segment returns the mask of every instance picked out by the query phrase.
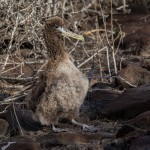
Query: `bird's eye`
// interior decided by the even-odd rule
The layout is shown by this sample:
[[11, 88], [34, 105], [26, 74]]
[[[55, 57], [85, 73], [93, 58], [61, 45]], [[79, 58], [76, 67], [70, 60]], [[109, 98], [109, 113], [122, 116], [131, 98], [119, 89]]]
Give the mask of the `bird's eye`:
[[57, 28], [60, 26], [56, 25], [53, 27], [57, 29]]

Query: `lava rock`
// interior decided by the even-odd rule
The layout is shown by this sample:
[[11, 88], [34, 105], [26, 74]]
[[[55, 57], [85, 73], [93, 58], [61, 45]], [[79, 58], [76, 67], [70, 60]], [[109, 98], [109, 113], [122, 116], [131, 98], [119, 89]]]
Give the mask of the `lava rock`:
[[148, 136], [142, 136], [138, 138], [137, 138], [132, 142], [130, 147], [129, 150], [150, 150], [150, 136], [146, 135]]
[[143, 84], [147, 84], [150, 83], [150, 71], [147, 70], [141, 67], [132, 65], [130, 65], [125, 68], [119, 71], [117, 75], [119, 77], [115, 79], [115, 83], [118, 84], [116, 85], [124, 88], [135, 87]]
[[20, 136], [17, 137], [8, 139], [7, 141], [0, 142], [0, 150], [40, 150], [41, 148], [40, 149], [40, 145], [39, 143], [35, 141], [31, 138]]
[[135, 128], [139, 128], [143, 130], [148, 130], [146, 131], [150, 130], [150, 111], [147, 111], [137, 116], [133, 119], [129, 120], [123, 123], [134, 128], [135, 126]]
[[105, 106], [105, 108], [103, 108], [102, 113], [101, 115], [107, 117], [107, 118], [116, 119], [126, 120], [131, 119], [140, 114], [146, 111], [150, 110], [150, 84], [146, 84], [136, 88], [129, 89], [125, 92], [119, 96], [111, 103]]

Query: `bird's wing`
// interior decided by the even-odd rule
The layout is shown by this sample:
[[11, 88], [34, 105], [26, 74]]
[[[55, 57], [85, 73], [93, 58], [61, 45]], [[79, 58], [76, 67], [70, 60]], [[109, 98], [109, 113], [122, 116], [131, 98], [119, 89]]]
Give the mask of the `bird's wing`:
[[27, 107], [33, 111], [34, 112], [35, 111], [37, 106], [39, 102], [39, 99], [44, 92], [45, 90], [46, 85], [46, 81], [45, 78], [42, 77], [44, 76], [40, 77], [40, 79], [32, 88], [28, 95], [25, 99], [25, 100], [27, 103]]

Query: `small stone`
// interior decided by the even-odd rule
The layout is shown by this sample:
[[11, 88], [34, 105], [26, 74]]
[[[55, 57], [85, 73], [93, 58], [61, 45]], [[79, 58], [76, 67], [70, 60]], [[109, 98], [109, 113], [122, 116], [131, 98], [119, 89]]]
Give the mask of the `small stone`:
[[115, 82], [117, 86], [125, 88], [133, 87], [137, 87], [137, 86], [150, 83], [150, 71], [148, 71], [148, 70], [138, 66], [131, 65], [127, 66], [126, 68], [124, 68], [118, 72], [117, 76], [119, 77], [115, 79]]

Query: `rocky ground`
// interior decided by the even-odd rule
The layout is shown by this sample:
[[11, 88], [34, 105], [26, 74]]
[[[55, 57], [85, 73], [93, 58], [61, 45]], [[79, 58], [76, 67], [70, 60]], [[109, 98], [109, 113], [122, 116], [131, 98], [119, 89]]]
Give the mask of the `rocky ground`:
[[[68, 120], [61, 120], [57, 126], [60, 128], [67, 129], [67, 132], [56, 133], [52, 131], [50, 126], [43, 126], [37, 122], [33, 121], [31, 110], [28, 110], [24, 98], [30, 89], [38, 79], [39, 74], [35, 76], [35, 70], [44, 70], [45, 65], [44, 64], [45, 55], [39, 53], [34, 54], [28, 43], [23, 49], [21, 49], [19, 56], [13, 53], [10, 55], [9, 60], [3, 69], [5, 63], [1, 64], [0, 83], [1, 87], [0, 102], [0, 150], [50, 150], [105, 150], [150, 150], [150, 77], [150, 14], [146, 11], [137, 12], [135, 7], [133, 12], [128, 14], [114, 14], [114, 30], [116, 31], [114, 37], [114, 46], [117, 51], [115, 56], [116, 58], [117, 74], [114, 72], [112, 56], [110, 54], [110, 62], [111, 76], [108, 70], [108, 64], [106, 61], [106, 54], [102, 52], [99, 58], [93, 59], [81, 66], [81, 70], [86, 73], [89, 72], [88, 77], [90, 77], [90, 85], [88, 93], [80, 113], [79, 122], [89, 125], [95, 128], [94, 132], [90, 132], [71, 124]], [[86, 31], [84, 34], [86, 41], [84, 45], [80, 44], [76, 46], [76, 51], [71, 47], [72, 54], [76, 65], [78, 66], [82, 65], [80, 57], [89, 58], [93, 52], [89, 50], [94, 47], [95, 41], [95, 32], [87, 30], [92, 29], [95, 13], [91, 12], [83, 17], [85, 20], [80, 25], [80, 29]], [[1, 53], [0, 62], [5, 62], [8, 55]], [[111, 24], [111, 20], [108, 16], [107, 21], [107, 29], [110, 29]], [[5, 42], [0, 42], [0, 47], [4, 48], [7, 44], [6, 40]], [[99, 18], [99, 26], [103, 28], [102, 18]], [[27, 62], [22, 65], [17, 66], [17, 64], [22, 62], [23, 59]], [[69, 46], [72, 41], [66, 41], [66, 45], [69, 50]], [[80, 16], [75, 16], [72, 20], [74, 22]], [[83, 46], [87, 51], [87, 53], [83, 53]], [[71, 18], [66, 15], [69, 23]], [[15, 62], [15, 66], [12, 68], [12, 62]], [[90, 75], [89, 70], [94, 70]], [[117, 38], [120, 34], [123, 38]], [[69, 24], [68, 28], [73, 28]], [[109, 44], [105, 41], [103, 44]], [[100, 58], [101, 63], [98, 63]], [[16, 79], [20, 75], [22, 76]]]

